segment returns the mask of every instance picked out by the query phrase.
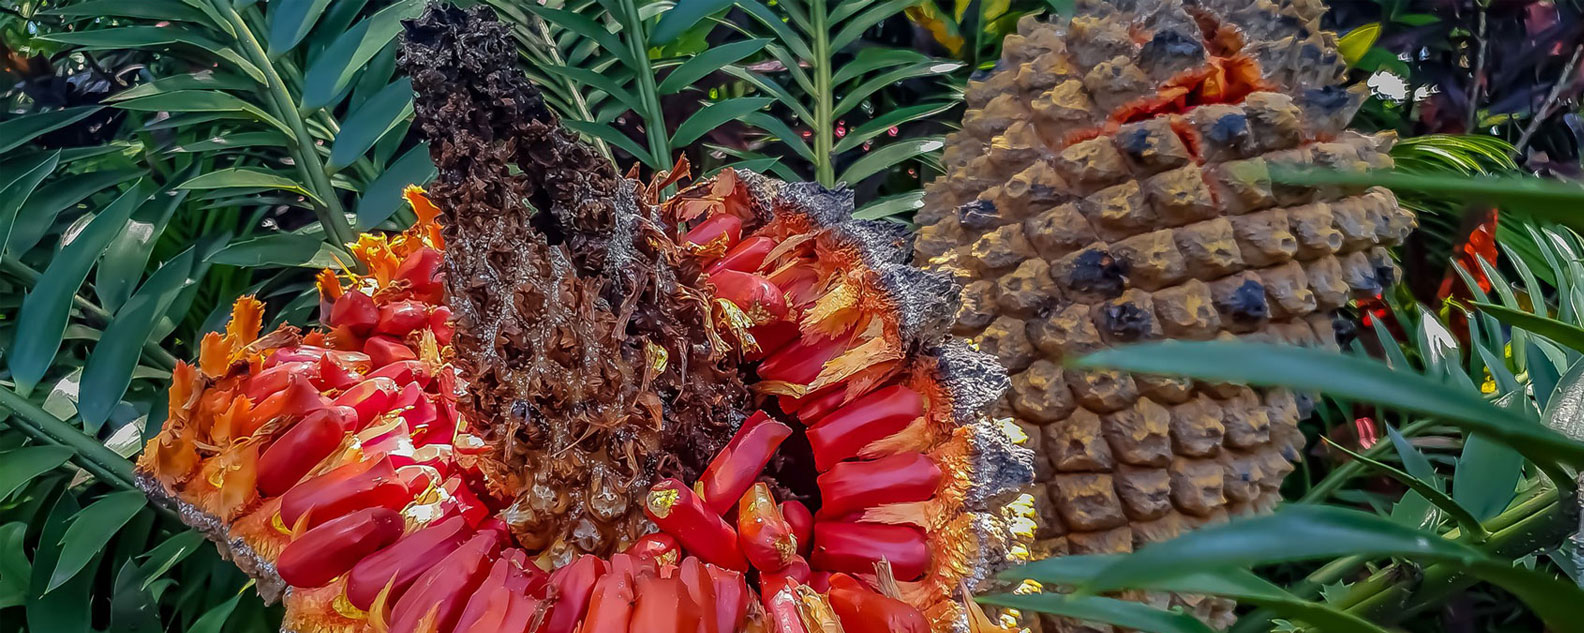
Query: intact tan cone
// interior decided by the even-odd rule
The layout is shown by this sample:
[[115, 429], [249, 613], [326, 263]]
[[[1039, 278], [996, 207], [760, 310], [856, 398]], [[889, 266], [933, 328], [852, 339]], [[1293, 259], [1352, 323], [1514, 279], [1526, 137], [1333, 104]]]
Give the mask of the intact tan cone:
[[[1272, 168], [1313, 166], [1351, 171], [1389, 167], [1392, 139], [1344, 129], [1363, 99], [1361, 87], [1345, 88], [1334, 34], [1320, 30], [1320, 2], [1255, 0], [1121, 0], [1080, 2], [1070, 25], [1025, 19], [1005, 42], [1003, 58], [990, 74], [969, 83], [963, 129], [947, 138], [944, 175], [927, 188], [915, 253], [918, 264], [953, 274], [965, 287], [954, 330], [996, 356], [1013, 377], [999, 412], [1017, 418], [1037, 448], [1038, 556], [1123, 552], [1229, 516], [1268, 510], [1280, 500], [1278, 488], [1302, 446], [1296, 424], [1309, 403], [1287, 391], [1063, 369], [1062, 361], [1106, 347], [1142, 340], [1239, 338], [1334, 348], [1333, 313], [1353, 297], [1378, 294], [1398, 273], [1386, 247], [1400, 242], [1416, 223], [1386, 189], [1295, 188], [1271, 183]], [[1212, 623], [1225, 624], [1230, 616], [1223, 602], [1157, 595], [1155, 601], [1180, 603]], [[1091, 631], [1109, 627], [1045, 619], [1045, 631]]]

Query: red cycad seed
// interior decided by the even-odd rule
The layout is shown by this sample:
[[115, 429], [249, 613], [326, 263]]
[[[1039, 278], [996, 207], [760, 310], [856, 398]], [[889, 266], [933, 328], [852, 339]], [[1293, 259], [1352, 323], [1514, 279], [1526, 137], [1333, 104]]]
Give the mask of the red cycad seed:
[[485, 531], [476, 535], [421, 575], [396, 603], [391, 614], [391, 633], [420, 633], [419, 623], [426, 619], [432, 623], [435, 631], [452, 631], [470, 595], [483, 582], [491, 567], [490, 561], [501, 548], [501, 536], [493, 531]]
[[923, 530], [911, 526], [882, 524], [838, 522], [816, 522], [814, 529], [814, 542], [811, 557], [812, 564], [820, 569], [844, 573], [870, 574], [874, 572], [874, 563], [883, 560], [889, 561], [897, 579], [903, 581], [917, 580], [926, 573], [931, 558]]
[[698, 481], [707, 506], [717, 514], [724, 515], [743, 495], [763, 471], [779, 446], [793, 432], [787, 425], [769, 418], [763, 411], [758, 411], [745, 420], [728, 444], [711, 461]]
[[681, 481], [670, 478], [654, 484], [647, 496], [644, 506], [645, 514], [663, 531], [676, 538], [685, 550], [709, 563], [740, 571], [748, 570], [748, 564], [738, 545], [737, 535], [718, 513], [713, 511]]
[[678, 567], [674, 575], [683, 586], [688, 597], [697, 610], [699, 620], [697, 628], [698, 633], [733, 633], [736, 629], [721, 629], [730, 625], [723, 616], [722, 610], [734, 609], [736, 605], [723, 605], [716, 600], [712, 581], [704, 563], [695, 557], [686, 557]]
[[635, 597], [635, 581], [631, 556], [618, 554], [612, 557], [610, 570], [595, 583], [588, 605], [586, 614], [579, 629], [580, 633], [626, 633], [631, 622]]
[[754, 567], [765, 572], [773, 572], [783, 570], [797, 557], [798, 543], [794, 529], [782, 515], [767, 484], [760, 482], [754, 484], [742, 498], [739, 504], [737, 523], [739, 539], [743, 553]]
[[784, 588], [806, 583], [812, 577], [812, 570], [807, 560], [800, 556], [794, 556], [790, 564], [780, 570], [772, 572], [762, 572], [759, 577], [761, 597], [767, 609], [770, 605], [768, 599], [778, 593]]
[[[712, 565], [704, 564], [695, 557], [689, 557], [688, 561], [700, 564], [709, 578], [710, 586], [707, 590], [713, 599], [716, 628], [716, 633], [732, 633], [741, 629], [753, 597], [741, 573]], [[703, 600], [698, 600], [701, 605], [705, 604]]]
[[799, 601], [795, 586], [788, 585], [775, 592], [769, 594], [765, 597], [767, 628], [770, 633], [809, 633], [804, 623], [798, 607]]
[[345, 389], [360, 382], [363, 378], [353, 367], [338, 360], [334, 355], [327, 354], [320, 357], [316, 364], [317, 376], [313, 383], [322, 390], [338, 390]]
[[293, 487], [282, 496], [281, 517], [284, 525], [295, 526], [303, 515], [309, 514], [309, 527], [313, 527], [354, 511], [372, 507], [382, 507], [398, 511], [411, 501], [406, 486], [396, 473], [388, 456], [383, 458], [345, 465]]
[[480, 585], [478, 593], [469, 598], [456, 627], [456, 633], [519, 633], [524, 632], [536, 609], [539, 601], [529, 596], [536, 588], [536, 582], [542, 587], [544, 573], [519, 549], [510, 549], [497, 559], [485, 581]]
[[699, 223], [686, 234], [683, 241], [683, 246], [708, 252], [713, 251], [717, 254], [724, 254], [741, 240], [742, 219], [728, 213], [718, 213]]
[[787, 313], [788, 307], [784, 293], [767, 279], [759, 275], [731, 270], [721, 270], [709, 275], [709, 281], [715, 286], [715, 296], [730, 301], [742, 310], [756, 326], [783, 320]]
[[809, 552], [812, 542], [812, 532], [815, 518], [804, 504], [795, 500], [789, 500], [780, 504], [780, 510], [783, 517], [792, 528], [797, 541], [798, 553], [806, 556]]
[[606, 570], [605, 562], [593, 555], [583, 555], [571, 564], [559, 568], [551, 574], [549, 584], [551, 590], [547, 599], [553, 601], [543, 623], [542, 633], [573, 633], [589, 602], [595, 585]]
[[368, 354], [374, 366], [381, 367], [391, 363], [416, 359], [416, 353], [398, 339], [385, 335], [376, 335], [369, 338], [365, 343], [363, 349], [364, 353]]
[[285, 388], [270, 395], [254, 406], [250, 416], [251, 424], [246, 427], [233, 431], [235, 437], [248, 435], [264, 424], [277, 418], [291, 416], [302, 416], [331, 404], [329, 400], [320, 395], [319, 391], [312, 383], [309, 377], [303, 374], [291, 374]]
[[837, 384], [822, 388], [818, 391], [801, 398], [782, 398], [782, 404], [783, 410], [796, 415], [798, 419], [806, 425], [812, 425], [848, 401], [847, 384]]
[[858, 455], [863, 448], [876, 441], [900, 432], [924, 412], [923, 397], [916, 392], [901, 386], [891, 386], [871, 393], [837, 410], [814, 424], [807, 432], [813, 450], [817, 470], [823, 472], [829, 470], [838, 462]]
[[391, 378], [382, 376], [374, 376], [348, 389], [332, 401], [332, 405], [350, 407], [357, 412], [357, 423], [348, 430], [362, 430], [380, 414], [390, 409], [390, 403], [399, 391], [399, 384]]
[[333, 327], [343, 327], [362, 336], [372, 330], [378, 321], [378, 309], [371, 297], [361, 292], [350, 291], [337, 298], [332, 305], [328, 324]]
[[699, 604], [695, 602], [682, 579], [678, 577], [663, 578], [649, 575], [641, 575], [636, 579], [635, 598], [630, 621], [630, 630], [646, 633], [694, 633], [700, 629], [705, 620]]
[[658, 532], [645, 535], [636, 540], [625, 552], [640, 559], [654, 560], [658, 565], [676, 564], [680, 553], [680, 546], [675, 538], [663, 532]]
[[427, 367], [419, 360], [409, 360], [393, 363], [380, 367], [368, 375], [369, 379], [380, 377], [390, 378], [396, 385], [404, 385], [415, 383], [423, 387], [427, 387], [432, 377]]
[[276, 561], [276, 569], [282, 580], [291, 586], [310, 588], [323, 586], [348, 571], [363, 558], [396, 541], [402, 534], [404, 523], [400, 513], [384, 508], [370, 508], [335, 519], [308, 531], [287, 546]]
[[930, 633], [929, 625], [923, 614], [907, 603], [876, 593], [844, 574], [834, 574], [830, 579], [829, 601], [846, 633]]
[[813, 344], [803, 340], [796, 341], [765, 359], [756, 370], [762, 380], [779, 381], [800, 385], [807, 385], [817, 377], [826, 363], [835, 358], [848, 348], [848, 341], [842, 338], [815, 341]]
[[248, 378], [243, 394], [253, 402], [258, 403], [288, 387], [294, 374], [312, 379], [317, 377], [318, 362], [306, 360], [276, 365], [254, 374]]
[[258, 463], [257, 487], [264, 496], [278, 496], [286, 493], [320, 462], [331, 454], [341, 443], [345, 434], [358, 422], [358, 413], [352, 407], [332, 406], [310, 414], [291, 428], [265, 450]]
[[835, 518], [868, 508], [885, 504], [923, 501], [933, 497], [938, 488], [942, 476], [939, 467], [925, 455], [918, 453], [906, 453], [869, 461], [842, 462], [835, 465], [816, 479], [822, 504], [819, 512], [822, 517]]
[[374, 330], [378, 333], [401, 337], [426, 324], [429, 319], [427, 306], [420, 302], [408, 300], [390, 302], [380, 306], [378, 312], [378, 317]]
[[363, 610], [368, 610], [388, 583], [392, 586], [390, 600], [396, 600], [428, 568], [461, 546], [470, 531], [462, 517], [452, 517], [432, 524], [414, 532], [357, 563], [350, 571], [347, 582], [347, 598], [352, 605]]
[[452, 314], [450, 309], [442, 304], [434, 307], [430, 314], [429, 321], [429, 328], [434, 334], [437, 344], [441, 346], [449, 345], [454, 335], [454, 325], [451, 321]]
[[712, 275], [723, 270], [731, 270], [743, 272], [756, 272], [763, 266], [766, 256], [773, 250], [776, 245], [775, 241], [763, 236], [749, 237], [731, 249], [719, 260], [710, 265], [705, 271]]
[[443, 255], [434, 248], [424, 247], [408, 255], [398, 268], [394, 276], [396, 280], [405, 280], [412, 290], [415, 298], [431, 303], [438, 302], [442, 297], [441, 277]]

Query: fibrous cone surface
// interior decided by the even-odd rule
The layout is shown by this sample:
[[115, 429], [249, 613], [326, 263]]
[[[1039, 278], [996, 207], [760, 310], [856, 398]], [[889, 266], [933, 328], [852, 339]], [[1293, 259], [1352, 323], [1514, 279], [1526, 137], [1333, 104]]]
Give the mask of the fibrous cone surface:
[[[944, 176], [928, 186], [914, 256], [919, 265], [953, 274], [965, 289], [953, 331], [995, 355], [1011, 374], [1011, 388], [998, 405], [998, 415], [1013, 416], [1034, 440], [1038, 483], [1029, 490], [1040, 509], [1035, 556], [1124, 552], [1230, 516], [1267, 510], [1280, 500], [1278, 488], [1303, 444], [1296, 423], [1308, 405], [1303, 393], [1063, 367], [1063, 362], [1108, 346], [1157, 339], [1242, 339], [1334, 348], [1333, 313], [1353, 298], [1377, 296], [1397, 275], [1387, 247], [1401, 241], [1415, 224], [1388, 190], [1285, 186], [1270, 179], [1273, 170], [1313, 167], [1351, 171], [1389, 167], [1392, 137], [1359, 134], [1344, 128], [1362, 101], [1362, 87], [1344, 88], [1335, 37], [1318, 26], [1324, 7], [1316, 0], [1122, 0], [1082, 2], [1068, 25], [1024, 19], [992, 72], [969, 83], [963, 129], [947, 138]], [[1153, 601], [1179, 603], [1214, 623], [1227, 622], [1225, 603], [1180, 596], [1152, 596]], [[1046, 619], [1045, 631], [1110, 630], [1105, 626]]]
[[409, 25], [402, 61], [415, 85], [417, 119], [440, 173], [428, 192], [408, 190], [419, 222], [399, 235], [361, 235], [353, 269], [319, 274], [323, 329], [262, 331], [262, 303], [241, 299], [225, 332], [205, 337], [198, 362], [174, 370], [169, 419], [138, 460], [139, 484], [208, 536], [272, 598], [285, 596], [287, 632], [304, 633], [846, 632], [1002, 630], [965, 595], [1003, 564], [1026, 558], [1034, 508], [1015, 492], [1033, 478], [1032, 454], [1016, 426], [984, 414], [1008, 384], [994, 359], [948, 336], [957, 289], [948, 275], [907, 266], [912, 246], [897, 224], [851, 221], [852, 193], [730, 170], [689, 184], [685, 162], [645, 184], [623, 176], [566, 130], [518, 73], [508, 31], [483, 10], [433, 9]]

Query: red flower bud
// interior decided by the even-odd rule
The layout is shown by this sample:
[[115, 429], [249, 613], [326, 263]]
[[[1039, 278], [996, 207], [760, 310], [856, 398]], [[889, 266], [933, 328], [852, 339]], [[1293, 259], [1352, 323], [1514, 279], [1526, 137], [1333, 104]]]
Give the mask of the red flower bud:
[[857, 456], [862, 449], [872, 443], [900, 432], [924, 413], [924, 401], [922, 396], [908, 388], [900, 386], [891, 386], [871, 393], [838, 409], [810, 427], [807, 433], [814, 454], [817, 470], [824, 472], [843, 460]]
[[901, 581], [915, 581], [927, 573], [930, 555], [924, 532], [912, 526], [900, 525], [820, 521], [815, 524], [811, 563], [819, 569], [837, 572], [864, 574], [874, 573], [874, 563], [883, 560], [889, 561], [896, 578]]
[[885, 504], [923, 501], [933, 497], [939, 486], [941, 475], [939, 467], [925, 455], [918, 453], [906, 453], [869, 461], [839, 462], [817, 479], [821, 502], [820, 513], [822, 517], [839, 517], [868, 508]]
[[663, 531], [676, 538], [686, 551], [709, 563], [744, 572], [749, 565], [739, 548], [735, 532], [717, 513], [706, 507], [701, 499], [681, 481], [671, 478], [654, 484], [647, 496], [644, 507], [646, 515]]
[[739, 540], [743, 553], [754, 567], [764, 572], [775, 572], [786, 568], [797, 556], [798, 543], [793, 528], [783, 517], [767, 484], [761, 482], [753, 485], [740, 501], [737, 520]]
[[707, 506], [717, 514], [724, 515], [742, 496], [764, 470], [778, 447], [793, 431], [785, 424], [771, 419], [762, 411], [758, 411], [746, 419], [730, 441], [710, 462], [698, 482]]
[[818, 298], [819, 282], [822, 276], [810, 265], [783, 266], [769, 276], [770, 280], [785, 292], [792, 307], [798, 308]]
[[761, 598], [767, 601], [763, 604], [768, 608], [770, 604], [768, 599], [788, 587], [793, 587], [805, 583], [811, 576], [812, 570], [807, 560], [800, 556], [794, 556], [789, 564], [780, 570], [772, 572], [761, 572], [760, 577]]
[[258, 461], [256, 485], [263, 496], [278, 496], [286, 493], [320, 462], [331, 454], [342, 443], [344, 436], [357, 423], [358, 413], [350, 407], [332, 406], [312, 413], [293, 426], [267, 448]]
[[329, 351], [322, 347], [307, 345], [299, 345], [291, 347], [283, 347], [275, 350], [262, 362], [262, 367], [267, 369], [284, 363], [315, 362], [324, 356]]
[[334, 519], [308, 531], [285, 547], [276, 562], [276, 569], [282, 580], [294, 587], [310, 588], [323, 586], [345, 573], [364, 558], [393, 543], [402, 535], [404, 523], [400, 513], [384, 508], [369, 508]]
[[[416, 446], [436, 441], [423, 441], [428, 432], [428, 427], [436, 421], [438, 416], [437, 407], [417, 383], [407, 383], [392, 401], [389, 408], [392, 411], [399, 411], [402, 418], [411, 432]], [[451, 438], [450, 434], [444, 434], [437, 443], [450, 443]]]
[[397, 475], [388, 457], [345, 465], [308, 480], [292, 488], [282, 496], [280, 513], [283, 523], [288, 526], [296, 526], [303, 515], [309, 514], [309, 528], [354, 511], [372, 507], [382, 507], [400, 511], [411, 499], [405, 485]]
[[388, 583], [393, 589], [388, 599], [394, 600], [400, 597], [424, 571], [461, 546], [471, 530], [459, 516], [436, 522], [421, 528], [357, 563], [348, 574], [346, 595], [349, 603], [362, 610], [368, 610]]
[[761, 325], [755, 326], [749, 329], [749, 333], [754, 339], [758, 350], [749, 350], [742, 356], [746, 362], [755, 362], [772, 355], [778, 351], [787, 347], [800, 337], [800, 332], [796, 323], [791, 321], [777, 321]]
[[714, 583], [706, 564], [695, 557], [688, 557], [682, 561], [674, 575], [683, 585], [689, 598], [698, 610], [700, 621], [697, 630], [701, 633], [736, 633], [738, 624], [735, 614], [737, 607], [735, 602], [724, 603], [717, 599]]

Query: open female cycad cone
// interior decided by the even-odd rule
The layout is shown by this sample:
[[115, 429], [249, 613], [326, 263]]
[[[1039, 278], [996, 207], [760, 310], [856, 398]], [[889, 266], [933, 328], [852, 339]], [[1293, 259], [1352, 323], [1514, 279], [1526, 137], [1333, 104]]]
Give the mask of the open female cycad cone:
[[408, 192], [419, 223], [397, 236], [362, 235], [347, 271], [320, 274], [324, 330], [260, 332], [260, 303], [240, 300], [226, 332], [205, 338], [197, 364], [176, 369], [169, 419], [138, 465], [151, 494], [170, 498], [272, 596], [284, 594], [287, 630], [301, 632], [483, 633], [643, 631], [914, 631], [997, 628], [963, 594], [1004, 563], [1026, 555], [1033, 506], [1008, 502], [1032, 476], [1032, 452], [1018, 445], [1017, 426], [982, 415], [1007, 383], [993, 359], [949, 338], [951, 279], [911, 267], [905, 230], [895, 223], [850, 221], [851, 194], [728, 170], [661, 200], [661, 192], [688, 177], [683, 165], [645, 185], [625, 177], [560, 125], [518, 70], [508, 29], [483, 13], [436, 8], [409, 25], [401, 60], [417, 91], [416, 114], [440, 174], [427, 192]]
[[[362, 235], [345, 270], [320, 274], [322, 329], [261, 331], [261, 303], [244, 297], [225, 331], [204, 338], [197, 363], [175, 369], [169, 419], [139, 460], [140, 485], [173, 505], [286, 608], [285, 630], [300, 633], [468, 633], [997, 631], [1025, 624], [986, 616], [970, 599], [998, 568], [1028, 557], [1035, 532], [1067, 534], [1067, 544], [1148, 541], [1182, 525], [1139, 513], [1141, 500], [1206, 519], [1273, 501], [1296, 411], [1291, 397], [1229, 387], [1082, 377], [1038, 374], [1001, 331], [1030, 332], [1022, 354], [1088, 345], [1075, 321], [1068, 336], [1033, 332], [1075, 305], [1099, 332], [1093, 344], [1162, 334], [1164, 290], [1235, 287], [1226, 323], [1164, 333], [1199, 337], [1226, 331], [1287, 332], [1271, 324], [1305, 323], [1287, 295], [1319, 296], [1303, 285], [1304, 265], [1277, 283], [1278, 263], [1254, 258], [1245, 240], [1297, 253], [1316, 245], [1286, 232], [1264, 238], [1239, 227], [1274, 202], [1302, 195], [1251, 177], [1235, 191], [1210, 190], [1208, 208], [1117, 217], [1132, 207], [1109, 206], [1086, 227], [1021, 228], [1075, 198], [1151, 170], [1199, 168], [1268, 149], [1308, 158], [1349, 147], [1375, 161], [1380, 146], [1311, 126], [1314, 117], [1262, 90], [1278, 85], [1258, 55], [1237, 55], [1237, 33], [1207, 8], [1181, 24], [1106, 10], [1067, 30], [1035, 25], [1009, 46], [1007, 68], [972, 90], [969, 128], [950, 147], [951, 174], [931, 191], [930, 228], [916, 246], [935, 272], [905, 265], [915, 248], [899, 224], [850, 220], [851, 194], [732, 170], [689, 184], [685, 163], [645, 184], [623, 176], [562, 126], [519, 72], [508, 31], [481, 10], [433, 9], [409, 25], [401, 62], [415, 84], [417, 118], [441, 174], [428, 192], [408, 191], [419, 222], [400, 235]], [[1168, 49], [1224, 52], [1165, 74], [1169, 90], [1138, 93], [1118, 121], [1085, 109], [1090, 126], [1054, 129], [1010, 96], [1054, 91], [1082, 66], [1088, 102], [1111, 100], [1098, 88], [1146, 78], [1125, 59], [1088, 71], [1078, 35], [1123, 52], [1181, 26]], [[1216, 275], [1194, 263], [1195, 283], [1148, 273], [1154, 259], [1128, 259], [1134, 228], [1191, 236], [1193, 213], [1229, 218], [1227, 243], [1192, 242], [1238, 261]], [[1237, 107], [1245, 130], [1222, 129], [1200, 140], [1194, 111]], [[1002, 401], [1048, 439], [1037, 461], [1020, 426], [988, 415]], [[1088, 230], [1082, 253], [1044, 263], [1049, 239]], [[1021, 488], [1053, 464], [1060, 473], [1049, 496]], [[1051, 395], [1042, 414], [1027, 410], [1031, 383]], [[1215, 425], [1176, 422], [1193, 402]], [[1365, 253], [1344, 228], [1331, 251]], [[958, 160], [982, 135], [990, 150], [978, 161]], [[1219, 290], [1209, 290], [1198, 315], [1223, 309]], [[959, 311], [953, 274], [968, 282], [970, 301]], [[1146, 178], [1132, 188], [1140, 204], [1159, 189]], [[1220, 477], [1257, 471], [1237, 493]], [[952, 327], [975, 335], [983, 352], [950, 337]], [[987, 179], [1013, 163], [1022, 171], [1008, 183]], [[1035, 527], [1036, 506], [1053, 502], [1058, 510]], [[1011, 393], [996, 356], [1019, 373]], [[1048, 444], [1054, 428], [1071, 429], [1071, 442]], [[1279, 131], [1294, 141], [1249, 140]], [[1263, 102], [1279, 114], [1242, 113]]]

